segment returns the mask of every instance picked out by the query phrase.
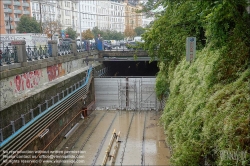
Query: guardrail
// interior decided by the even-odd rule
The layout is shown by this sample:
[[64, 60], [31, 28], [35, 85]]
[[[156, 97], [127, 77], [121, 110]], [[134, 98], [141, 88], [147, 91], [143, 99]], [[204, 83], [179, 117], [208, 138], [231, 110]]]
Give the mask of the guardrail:
[[[40, 45], [36, 46], [36, 45], [33, 46], [29, 45], [25, 45], [25, 41], [12, 41], [11, 45], [7, 46], [0, 46], [0, 66], [5, 66], [11, 64], [25, 62], [30, 61], [34, 61], [43, 59], [51, 57], [67, 55], [72, 54], [76, 55], [77, 53], [84, 52], [90, 52], [94, 50], [96, 50], [96, 45], [90, 44], [92, 45], [78, 45], [74, 42], [65, 44], [65, 43], [59, 45], [56, 41], [49, 41], [49, 43], [45, 45]], [[27, 50], [23, 52], [24, 49]]]

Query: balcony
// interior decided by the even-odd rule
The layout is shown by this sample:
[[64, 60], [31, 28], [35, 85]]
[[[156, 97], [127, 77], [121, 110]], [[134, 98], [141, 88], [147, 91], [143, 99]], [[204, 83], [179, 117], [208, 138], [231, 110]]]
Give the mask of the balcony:
[[29, 15], [30, 13], [30, 11], [26, 10], [22, 12], [24, 13], [22, 14], [26, 14]]
[[3, 3], [3, 4], [10, 5], [13, 3], [9, 0], [4, 0]]
[[13, 5], [17, 6], [21, 6], [21, 3], [18, 1], [14, 1]]
[[8, 8], [9, 9], [4, 9], [4, 12], [7, 13], [12, 13], [12, 9]]
[[20, 21], [20, 18], [14, 18], [14, 21]]
[[8, 20], [13, 21], [13, 18], [11, 17], [4, 17], [5, 22], [6, 21], [10, 21]]
[[30, 7], [29, 3], [25, 2], [23, 2], [22, 6], [23, 4], [23, 7]]
[[22, 14], [21, 10], [18, 9], [14, 9], [14, 13], [21, 14]]
[[[5, 25], [5, 28], [9, 30], [10, 29], [10, 25]], [[11, 25], [11, 29], [15, 29], [15, 26], [13, 25]]]

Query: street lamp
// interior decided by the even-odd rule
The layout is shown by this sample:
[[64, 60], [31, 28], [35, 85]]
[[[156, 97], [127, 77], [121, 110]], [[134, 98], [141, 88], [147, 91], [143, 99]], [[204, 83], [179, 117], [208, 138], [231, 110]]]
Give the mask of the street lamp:
[[41, 7], [41, 2], [39, 0], [39, 4], [40, 16], [40, 30], [42, 34], [42, 20]]

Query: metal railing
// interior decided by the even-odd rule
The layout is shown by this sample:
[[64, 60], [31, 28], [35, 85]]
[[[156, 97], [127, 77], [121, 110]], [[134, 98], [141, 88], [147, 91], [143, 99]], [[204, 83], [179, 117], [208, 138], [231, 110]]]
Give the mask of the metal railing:
[[[86, 79], [84, 78], [80, 81], [72, 86], [61, 93], [64, 97], [60, 100], [60, 95], [53, 96], [49, 101], [45, 101], [45, 103], [38, 105], [39, 108], [37, 112], [32, 109], [27, 113], [16, 120], [11, 122], [7, 127], [11, 126], [12, 132], [15, 132], [7, 138], [3, 140], [3, 129], [0, 129], [0, 138], [2, 139], [0, 144], [0, 148], [7, 151], [11, 150], [16, 151], [21, 151], [28, 145], [30, 141], [34, 140], [35, 137], [50, 125], [67, 110], [75, 104], [79, 99], [88, 94], [88, 92], [92, 78], [92, 67], [90, 67], [88, 71]], [[8, 165], [9, 162], [3, 163], [3, 153], [0, 153], [0, 161], [1, 165]], [[19, 154], [14, 152], [8, 160], [14, 159], [14, 157]], [[23, 127], [19, 128], [21, 129], [15, 130], [15, 129], [18, 125]], [[26, 124], [26, 120], [31, 120], [29, 121]], [[24, 119], [26, 115], [28, 119]], [[43, 105], [45, 110], [42, 109]], [[39, 110], [42, 110], [40, 114]]]
[[[90, 68], [88, 72], [87, 78], [84, 77], [82, 80], [67, 88], [60, 93], [57, 93], [57, 95], [53, 96], [49, 99], [38, 105], [37, 106], [37, 107], [30, 109], [27, 113], [21, 114], [21, 116], [19, 118], [12, 121], [7, 125], [4, 127], [0, 129], [0, 146], [2, 146], [2, 142], [8, 138], [13, 134], [16, 132], [33, 119], [38, 116], [46, 110], [48, 109], [60, 101], [62, 101], [62, 100], [73, 92], [79, 89], [84, 84], [86, 84], [85, 79], [86, 81], [90, 80], [90, 76], [92, 77], [92, 75], [89, 75], [92, 73], [92, 68]], [[95, 74], [96, 73], [102, 73], [104, 74], [102, 70], [98, 71], [94, 71], [93, 74], [94, 76]], [[86, 91], [86, 93], [85, 96], [87, 93]]]
[[73, 52], [71, 46], [68, 44], [64, 44], [62, 45], [58, 45], [58, 56], [67, 55], [72, 53]]
[[26, 48], [27, 56], [27, 60], [30, 61], [38, 60], [47, 58], [52, 56], [52, 52], [51, 47], [50, 45], [38, 46], [29, 46], [29, 44]]
[[7, 64], [17, 63], [17, 50], [16, 46], [7, 46], [3, 48], [3, 49], [4, 50], [0, 49], [0, 66], [4, 66], [2, 65]]
[[[52, 57], [52, 45], [50, 44], [46, 45], [42, 45], [36, 46], [27, 45], [26, 48], [27, 61], [34, 61], [43, 59], [47, 58]], [[16, 46], [10, 46], [12, 45], [8, 46], [0, 47], [0, 66], [9, 65], [9, 64], [18, 63], [17, 48]], [[71, 45], [72, 44], [63, 44], [57, 46], [58, 52], [58, 56], [68, 55], [73, 53], [73, 49]], [[87, 48], [85, 45], [76, 45], [76, 48], [78, 53], [80, 52], [91, 51], [96, 50], [96, 47], [94, 45]]]

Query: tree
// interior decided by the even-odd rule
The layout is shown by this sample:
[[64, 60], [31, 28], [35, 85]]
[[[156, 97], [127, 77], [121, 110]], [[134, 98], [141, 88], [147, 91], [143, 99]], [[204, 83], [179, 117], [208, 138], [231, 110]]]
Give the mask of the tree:
[[69, 27], [67, 28], [66, 28], [65, 32], [68, 36], [69, 34], [69, 38], [74, 39], [76, 38], [76, 31], [73, 30], [73, 28]]
[[86, 40], [92, 40], [94, 38], [94, 34], [92, 33], [90, 29], [87, 30], [82, 32], [82, 38]]
[[103, 39], [108, 40], [122, 40], [124, 39], [124, 35], [120, 32], [116, 31], [106, 30], [103, 31], [103, 30], [98, 29], [98, 27], [94, 27], [92, 30], [92, 34], [93, 33], [95, 37], [99, 37], [99, 34]]
[[133, 38], [136, 34], [134, 30], [127, 26], [126, 27], [124, 33], [125, 36], [131, 38]]
[[103, 33], [102, 29], [101, 31], [97, 26], [93, 28], [92, 31], [93, 34], [95, 38], [98, 37], [100, 36], [98, 35], [103, 36], [104, 31]]
[[17, 26], [16, 29], [17, 32], [20, 33], [41, 33], [41, 31], [40, 24], [33, 18], [29, 16], [23, 15], [20, 19], [20, 21]]
[[[172, 161], [172, 165], [205, 165], [206, 161], [209, 165], [236, 165], [241, 162], [244, 165], [249, 165], [249, 159], [236, 160], [221, 157], [219, 153], [223, 151], [244, 151], [249, 152], [249, 141], [244, 141], [247, 136], [249, 130], [242, 127], [242, 130], [230, 124], [241, 124], [241, 126], [249, 126], [249, 102], [240, 100], [236, 102], [237, 95], [237, 91], [243, 94], [249, 94], [249, 88], [245, 91], [235, 90], [230, 93], [220, 89], [225, 87], [229, 89], [236, 86], [243, 87], [240, 83], [245, 82], [247, 86], [247, 79], [241, 79], [242, 74], [249, 78], [249, 72], [248, 63], [250, 48], [250, 42], [249, 15], [246, 10], [247, 5], [247, 0], [214, 1], [206, 0], [201, 1], [185, 0], [170, 0], [166, 1], [162, 1], [162, 6], [166, 7], [164, 13], [155, 20], [152, 26], [142, 35], [145, 41], [144, 47], [148, 52], [152, 59], [156, 58], [160, 61], [158, 66], [160, 70], [157, 75], [156, 84], [156, 91], [159, 99], [170, 89], [170, 96], [164, 110], [164, 114], [162, 120], [165, 130], [168, 136], [168, 142], [173, 150]], [[190, 64], [185, 62], [185, 49], [186, 37], [196, 36], [197, 54], [204, 55], [205, 59], [198, 57], [196, 61]], [[197, 100], [192, 108], [187, 103], [193, 99]], [[240, 117], [235, 118], [235, 116], [230, 117], [225, 115], [234, 112]], [[186, 73], [190, 74], [185, 81], [182, 78]], [[187, 99], [183, 94], [189, 94], [186, 96], [194, 96]], [[199, 92], [203, 87], [205, 89], [203, 93]], [[183, 89], [188, 89], [191, 91], [187, 93]], [[210, 73], [205, 78], [204, 76], [209, 71]], [[230, 110], [229, 105], [236, 110]], [[210, 122], [212, 118], [218, 120]], [[211, 96], [205, 96], [208, 92]], [[188, 85], [183, 88], [182, 84]], [[197, 86], [190, 87], [196, 83]], [[198, 89], [199, 84], [202, 88]], [[173, 96], [179, 96], [174, 99]], [[230, 100], [231, 104], [226, 102]], [[240, 110], [245, 113], [239, 113]], [[228, 108], [228, 112], [224, 111]], [[207, 66], [209, 62], [210, 67]], [[206, 69], [204, 73], [201, 72]]]
[[43, 33], [45, 34], [52, 39], [52, 38], [55, 33], [59, 33], [62, 26], [59, 20], [53, 21], [47, 20], [43, 22], [42, 25]]
[[145, 31], [146, 30], [142, 27], [136, 27], [134, 30], [137, 36], [141, 36]]

